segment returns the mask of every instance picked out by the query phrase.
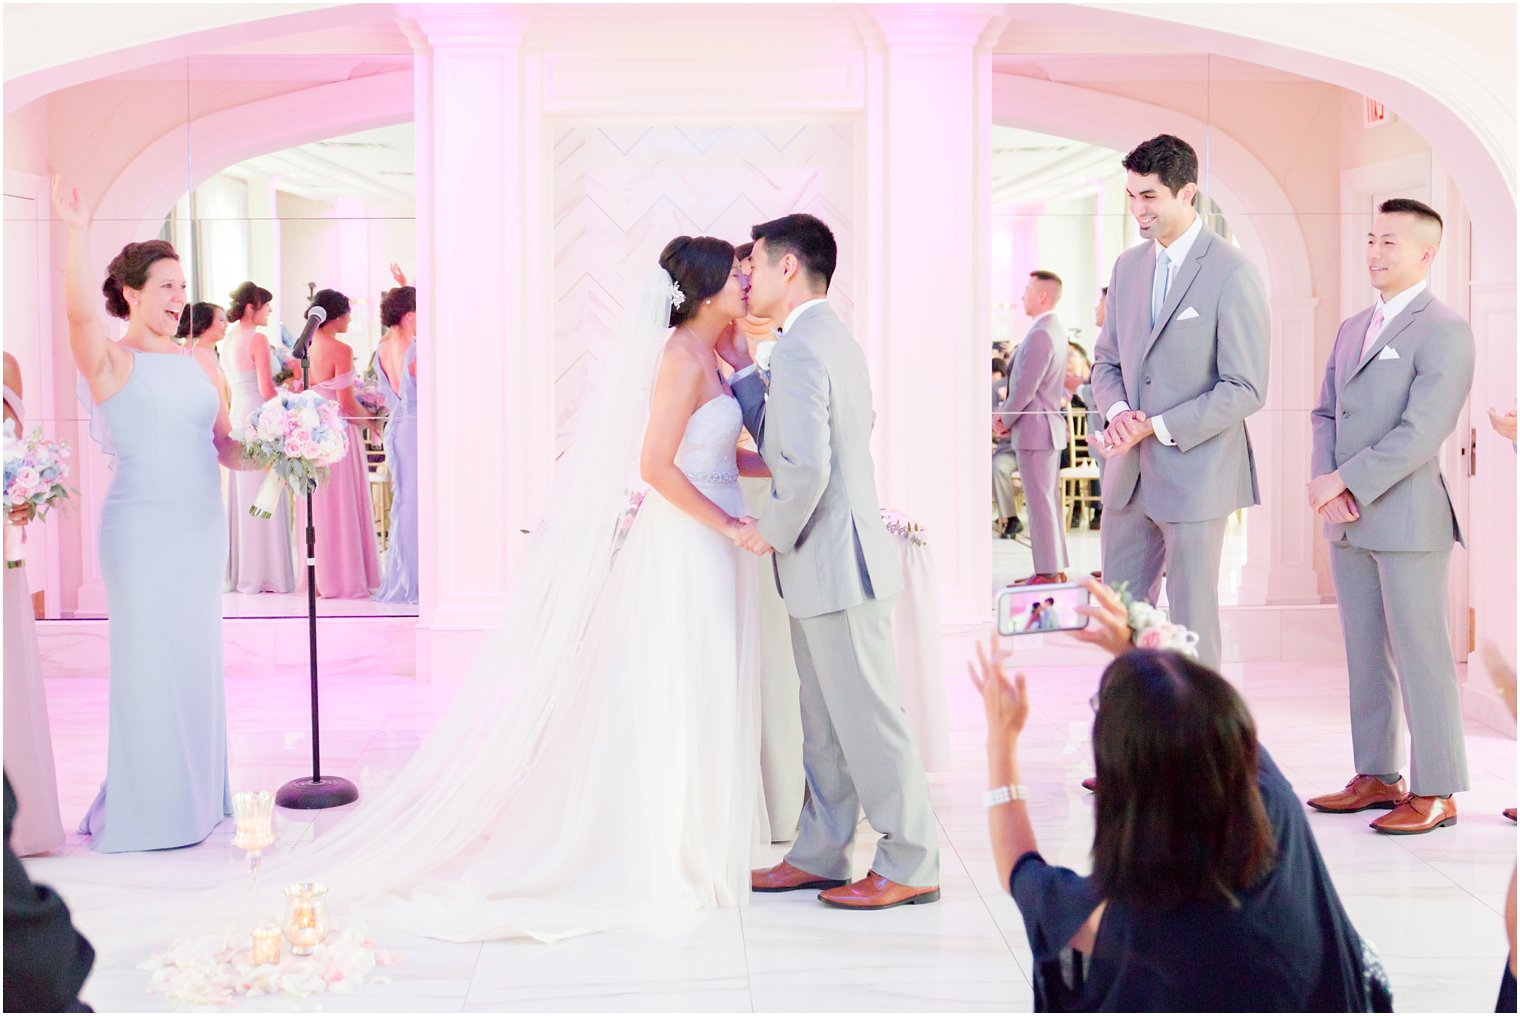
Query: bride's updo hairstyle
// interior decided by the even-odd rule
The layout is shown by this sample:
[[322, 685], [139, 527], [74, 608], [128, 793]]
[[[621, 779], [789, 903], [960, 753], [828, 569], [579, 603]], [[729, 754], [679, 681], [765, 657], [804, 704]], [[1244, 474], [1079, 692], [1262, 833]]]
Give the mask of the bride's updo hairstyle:
[[660, 256], [659, 264], [671, 277], [685, 297], [680, 307], [672, 306], [669, 322], [670, 327], [679, 326], [695, 315], [702, 302], [723, 289], [733, 269], [735, 257], [733, 245], [719, 238], [680, 236], [669, 242]]
[[146, 286], [151, 267], [157, 261], [165, 259], [180, 260], [171, 243], [161, 240], [143, 242], [128, 243], [108, 265], [107, 276], [102, 286], [107, 312], [114, 317], [125, 320], [130, 318], [130, 306], [124, 295], [124, 287], [140, 290]]

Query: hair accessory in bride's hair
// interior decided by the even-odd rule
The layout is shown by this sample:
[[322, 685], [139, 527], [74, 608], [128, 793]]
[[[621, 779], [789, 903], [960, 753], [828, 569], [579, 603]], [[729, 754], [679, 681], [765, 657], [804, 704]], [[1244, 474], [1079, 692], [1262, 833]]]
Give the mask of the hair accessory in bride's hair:
[[670, 288], [670, 297], [672, 308], [679, 309], [684, 305], [686, 298], [678, 283], [672, 281]]

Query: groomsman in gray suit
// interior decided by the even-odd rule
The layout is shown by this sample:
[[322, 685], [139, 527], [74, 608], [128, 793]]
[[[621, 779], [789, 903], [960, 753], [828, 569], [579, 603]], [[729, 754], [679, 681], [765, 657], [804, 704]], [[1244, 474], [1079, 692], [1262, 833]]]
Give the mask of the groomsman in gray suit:
[[[1309, 502], [1324, 519], [1347, 653], [1355, 776], [1343, 790], [1307, 802], [1320, 811], [1345, 813], [1375, 808], [1393, 809], [1370, 826], [1389, 834], [1418, 834], [1457, 822], [1454, 794], [1469, 788], [1458, 684], [1449, 638], [1446, 589], [1452, 547], [1462, 536], [1437, 459], [1441, 445], [1454, 429], [1474, 378], [1475, 343], [1469, 324], [1429, 292], [1426, 278], [1442, 237], [1442, 220], [1430, 207], [1408, 198], [1383, 201], [1368, 237], [1367, 264], [1377, 296], [1372, 306], [1342, 322], [1326, 368], [1319, 403], [1312, 413], [1313, 453]], [[1399, 700], [1411, 743], [1406, 754]], [[1401, 773], [1407, 759], [1411, 770], [1407, 787]]]
[[1197, 157], [1191, 146], [1175, 136], [1161, 135], [1138, 146], [1124, 160], [1129, 208], [1147, 241], [1120, 254], [1112, 273], [1104, 324], [1096, 344], [1092, 383], [1098, 406], [1108, 424], [1098, 443], [1107, 456], [1103, 479], [1103, 573], [1106, 583], [1126, 582], [1132, 595], [1156, 602], [1163, 570], [1172, 619], [1197, 633], [1199, 661], [1217, 671], [1222, 663], [1217, 584], [1225, 529], [1230, 513], [1260, 501], [1246, 421], [1266, 400], [1270, 330], [1265, 293], [1259, 273], [1240, 252], [1204, 225], [1192, 206], [1197, 190]]
[[1001, 518], [1014, 518], [1013, 476], [1016, 470], [1024, 488], [1035, 574], [1012, 584], [1017, 585], [1064, 583], [1067, 555], [1061, 506], [1059, 461], [1068, 439], [1062, 406], [1067, 350], [1065, 332], [1053, 312], [1061, 296], [1062, 282], [1055, 273], [1039, 269], [1031, 274], [1023, 296], [1023, 310], [1034, 322], [1009, 361], [1007, 395], [993, 417], [994, 432], [1003, 438], [993, 457], [994, 490]]
[[[892, 599], [903, 587], [899, 554], [882, 523], [869, 444], [873, 420], [869, 379], [864, 354], [825, 298], [838, 256], [829, 228], [814, 216], [797, 214], [754, 227], [749, 312], [785, 322], [771, 356], [769, 388], [752, 369], [749, 353], [725, 342], [717, 350], [736, 371], [731, 382], [749, 430], [772, 474], [770, 495], [758, 519], [748, 519], [736, 542], [758, 554], [772, 554], [772, 571], [791, 618], [791, 638], [800, 680], [804, 767], [809, 795], [795, 843], [779, 865], [752, 873], [752, 888], [759, 893], [821, 888], [819, 900], [834, 906], [865, 911], [937, 901], [940, 895], [937, 832], [922, 764], [901, 706], [891, 627]], [[870, 872], [850, 883], [852, 846], [861, 810], [880, 836]]]

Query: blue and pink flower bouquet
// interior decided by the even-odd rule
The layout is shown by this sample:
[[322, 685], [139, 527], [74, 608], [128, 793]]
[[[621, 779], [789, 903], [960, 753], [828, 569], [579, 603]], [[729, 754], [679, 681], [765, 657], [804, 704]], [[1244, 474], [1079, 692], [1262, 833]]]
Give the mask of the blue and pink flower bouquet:
[[[30, 505], [39, 519], [44, 518], [48, 510], [69, 497], [71, 492], [62, 482], [69, 474], [69, 468], [65, 461], [71, 455], [67, 442], [44, 439], [40, 428], [35, 428], [30, 438], [23, 439], [18, 434], [13, 420], [4, 424], [3, 503], [7, 512], [18, 507]], [[21, 546], [23, 539], [21, 527], [7, 525], [5, 529], [5, 559], [7, 568], [18, 567], [25, 562]]]
[[335, 402], [311, 391], [296, 393], [282, 391], [249, 414], [245, 432], [244, 454], [270, 471], [249, 510], [250, 515], [260, 518], [271, 518], [282, 492], [279, 485], [282, 481], [300, 496], [316, 488], [326, 477], [327, 467], [339, 461], [348, 451], [347, 427]]

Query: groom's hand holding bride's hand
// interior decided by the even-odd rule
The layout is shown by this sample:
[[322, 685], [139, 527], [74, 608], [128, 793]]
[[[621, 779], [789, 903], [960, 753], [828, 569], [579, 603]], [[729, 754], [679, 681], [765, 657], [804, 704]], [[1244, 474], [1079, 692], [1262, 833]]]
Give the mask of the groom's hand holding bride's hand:
[[733, 536], [735, 544], [760, 556], [773, 552], [771, 545], [760, 535], [757, 525], [757, 521], [754, 517], [746, 516], [740, 522], [740, 527]]

